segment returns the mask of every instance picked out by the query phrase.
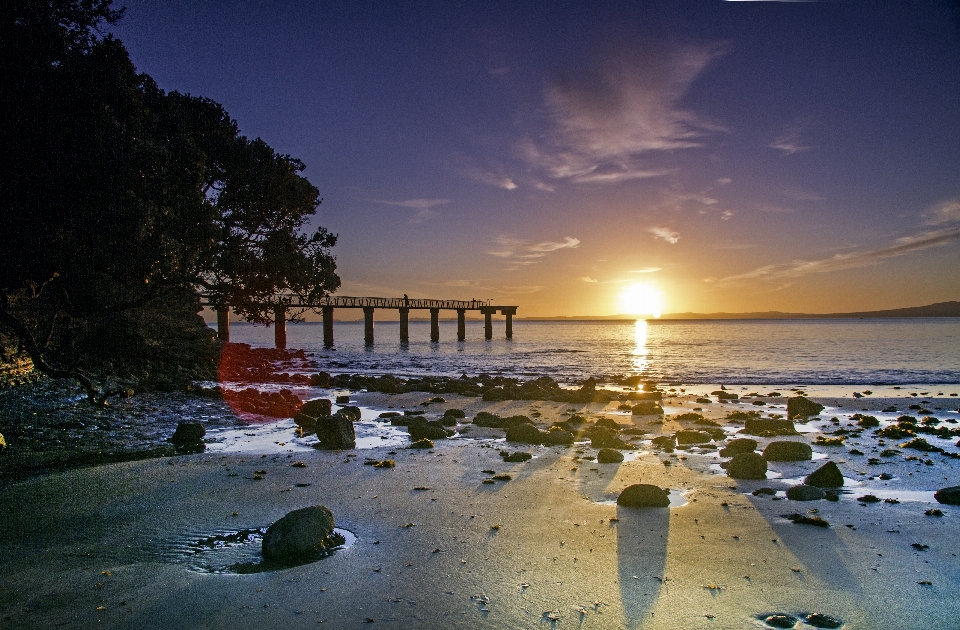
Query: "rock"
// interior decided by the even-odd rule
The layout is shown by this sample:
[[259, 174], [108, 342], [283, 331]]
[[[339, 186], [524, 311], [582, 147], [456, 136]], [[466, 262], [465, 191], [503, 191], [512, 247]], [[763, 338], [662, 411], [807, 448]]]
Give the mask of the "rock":
[[621, 463], [624, 459], [623, 454], [617, 450], [608, 448], [601, 448], [597, 454], [597, 462], [602, 464], [609, 463]]
[[543, 444], [549, 446], [565, 445], [568, 446], [574, 443], [575, 438], [573, 433], [556, 426], [552, 426], [544, 433], [542, 435]]
[[798, 435], [792, 420], [769, 418], [760, 418], [750, 417], [745, 420], [745, 427], [744, 432], [747, 434], [765, 437], [792, 435]]
[[264, 558], [268, 560], [286, 562], [310, 561], [331, 546], [329, 538], [334, 531], [334, 517], [328, 508], [318, 505], [292, 511], [270, 526], [263, 538], [262, 549]]
[[822, 488], [833, 488], [842, 487], [844, 482], [842, 474], [838, 466], [833, 462], [828, 462], [806, 477], [805, 484]]
[[651, 441], [654, 447], [660, 448], [665, 450], [672, 451], [676, 445], [676, 440], [675, 436], [665, 435], [654, 437]]
[[842, 621], [826, 614], [818, 613], [810, 613], [805, 618], [806, 623], [817, 628], [821, 628], [834, 629], [839, 628], [843, 625]]
[[825, 498], [825, 493], [821, 488], [810, 485], [797, 485], [789, 488], [786, 493], [787, 499], [798, 501], [805, 501], [820, 500]]
[[431, 440], [426, 438], [422, 438], [412, 442], [409, 446], [410, 449], [430, 449], [434, 447], [434, 442]]
[[775, 441], [767, 445], [763, 452], [763, 457], [769, 461], [803, 461], [812, 459], [812, 449], [809, 444], [803, 442], [789, 441]]
[[758, 446], [758, 442], [750, 438], [738, 438], [732, 440], [726, 444], [726, 446], [719, 451], [720, 457], [732, 457], [737, 454], [741, 453], [752, 452], [756, 450]]
[[634, 484], [624, 489], [619, 496], [617, 500], [617, 505], [624, 507], [669, 507], [669, 495], [661, 488], [651, 484]]
[[610, 448], [617, 449], [626, 447], [626, 443], [620, 438], [617, 432], [607, 428], [594, 426], [589, 433], [591, 440], [591, 446], [594, 448]]
[[502, 451], [501, 454], [504, 462], [512, 463], [516, 463], [528, 461], [532, 458], [532, 454], [528, 452], [522, 452], [520, 451], [512, 453], [507, 453], [506, 451]]
[[324, 416], [317, 419], [317, 436], [320, 441], [320, 448], [331, 450], [347, 449], [356, 447], [356, 437], [353, 423], [350, 418], [338, 413], [331, 416]]
[[656, 401], [641, 401], [632, 408], [632, 415], [663, 415], [664, 413], [663, 409]]
[[766, 479], [767, 463], [763, 456], [753, 452], [736, 454], [727, 464], [726, 468], [728, 476], [737, 479]]
[[1, 433], [0, 436], [0, 452], [3, 452], [7, 447], [7, 445], [5, 439]]
[[954, 486], [950, 487], [946, 487], [936, 491], [935, 498], [940, 504], [955, 505], [960, 505], [960, 486]]
[[607, 428], [616, 431], [620, 431], [620, 425], [614, 420], [610, 418], [603, 417], [598, 419], [593, 426]]
[[754, 496], [776, 496], [776, 490], [768, 487], [762, 487], [753, 491], [752, 494]]
[[348, 406], [342, 406], [337, 412], [337, 413], [346, 417], [355, 422], [360, 420], [361, 416], [361, 411], [359, 407], [346, 405]]
[[763, 620], [767, 625], [776, 628], [782, 628], [786, 629], [793, 628], [797, 624], [798, 619], [790, 615], [782, 614], [772, 614], [763, 619]]
[[516, 442], [528, 444], [542, 444], [545, 435], [535, 425], [528, 423], [520, 423], [510, 427], [506, 431], [506, 440], [509, 442]]
[[444, 439], [453, 434], [445, 428], [439, 421], [428, 421], [422, 418], [416, 418], [416, 420], [411, 419], [407, 427], [408, 432], [411, 436], [411, 440], [417, 440], [425, 438], [431, 440]]
[[195, 422], [180, 422], [170, 440], [179, 452], [190, 453], [201, 452], [206, 449], [203, 440], [205, 433], [205, 429], [201, 423]]
[[323, 372], [318, 373], [310, 376], [310, 385], [312, 386], [321, 387], [325, 388], [330, 386], [330, 382], [331, 378], [329, 373]]
[[315, 418], [332, 415], [332, 406], [329, 399], [321, 398], [306, 401], [300, 409], [300, 413]]
[[443, 415], [445, 417], [449, 417], [457, 419], [461, 418], [465, 418], [466, 414], [462, 409], [454, 408], [450, 408], [445, 411]]
[[338, 395], [335, 400], [336, 404], [341, 405], [341, 404], [345, 405], [350, 403], [350, 399], [349, 395]]
[[675, 435], [677, 443], [682, 445], [685, 444], [701, 444], [710, 442], [712, 438], [711, 434], [705, 432], [693, 430], [680, 430]]
[[818, 415], [824, 409], [823, 405], [814, 402], [802, 396], [788, 398], [787, 405], [787, 415], [790, 420], [797, 417], [805, 418]]

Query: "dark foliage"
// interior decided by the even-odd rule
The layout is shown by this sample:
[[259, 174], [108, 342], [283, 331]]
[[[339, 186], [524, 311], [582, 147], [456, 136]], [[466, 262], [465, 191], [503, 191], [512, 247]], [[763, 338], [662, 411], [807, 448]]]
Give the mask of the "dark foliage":
[[42, 373], [81, 380], [92, 400], [104, 398], [93, 378], [120, 377], [150, 386], [178, 386], [192, 378], [212, 375], [216, 352], [215, 340], [198, 315], [201, 290], [213, 305], [228, 305], [251, 322], [268, 323], [277, 294], [315, 299], [340, 286], [330, 249], [337, 239], [321, 227], [309, 234], [303, 230], [320, 203], [318, 190], [302, 176], [303, 162], [277, 153], [260, 139], [248, 140], [220, 105], [208, 99], [161, 90], [148, 75], [138, 74], [121, 42], [101, 30], [121, 17], [108, 0], [10, 0], [0, 8], [0, 140], [0, 283], [0, 339], [5, 354], [27, 353]]

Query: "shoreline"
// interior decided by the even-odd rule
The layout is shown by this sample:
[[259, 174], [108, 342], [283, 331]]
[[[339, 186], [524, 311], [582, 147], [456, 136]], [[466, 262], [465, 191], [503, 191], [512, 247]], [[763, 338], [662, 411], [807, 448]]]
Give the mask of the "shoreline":
[[[934, 504], [927, 493], [941, 486], [960, 485], [960, 460], [934, 454], [879, 456], [880, 442], [867, 431], [843, 447], [818, 446], [811, 428], [829, 428], [833, 416], [847, 427], [851, 413], [919, 403], [920, 391], [904, 390], [899, 398], [831, 398], [821, 420], [797, 425], [800, 435], [781, 439], [809, 442], [822, 457], [811, 461], [769, 463], [776, 476], [764, 481], [733, 480], [717, 469], [717, 451], [697, 446], [668, 452], [649, 445], [649, 438], [698, 426], [675, 418], [694, 409], [732, 431], [743, 427], [723, 420], [732, 410], [776, 413], [786, 397], [763, 397], [765, 404], [697, 403], [700, 385], [664, 397], [665, 418], [635, 416], [611, 403], [489, 401], [444, 394], [445, 402], [425, 405], [431, 394], [350, 392], [351, 402], [371, 412], [422, 408], [431, 418], [450, 408], [463, 408], [469, 421], [478, 411], [533, 417], [541, 429], [580, 413], [590, 422], [602, 417], [648, 433], [622, 464], [598, 464], [589, 442], [561, 448], [502, 443], [503, 431], [460, 423], [460, 438], [437, 441], [429, 451], [392, 446], [342, 451], [208, 452], [58, 471], [1, 485], [0, 530], [6, 553], [0, 563], [0, 618], [16, 625], [145, 628], [332, 627], [400, 627], [767, 628], [765, 616], [823, 614], [841, 621], [843, 628], [920, 628], [949, 626], [958, 616], [955, 543], [960, 507]], [[242, 575], [201, 572], [192, 565], [213, 551], [184, 555], [185, 544], [209, 536], [265, 527], [291, 510], [313, 504], [328, 505], [339, 526], [357, 536], [352, 546], [316, 562], [282, 570]], [[208, 438], [242, 428], [221, 401], [173, 395], [166, 409], [162, 396], [118, 409], [133, 422], [137, 404], [156, 408], [169, 422], [186, 408], [211, 417]], [[849, 482], [839, 501], [790, 501], [782, 492], [827, 460], [837, 462]], [[618, 491], [637, 481], [679, 491], [685, 504], [680, 507], [636, 509], [615, 506]], [[921, 398], [944, 421], [958, 417], [956, 397]], [[785, 516], [813, 511], [831, 524], [829, 528], [791, 523]], [[862, 504], [855, 497], [889, 489], [900, 501]], [[532, 460], [510, 465], [499, 456], [500, 449], [532, 452]], [[367, 459], [396, 461], [394, 469], [364, 466]], [[777, 495], [752, 495], [759, 487], [770, 487]], [[491, 483], [489, 470], [511, 478]], [[925, 515], [936, 507], [943, 517]]]

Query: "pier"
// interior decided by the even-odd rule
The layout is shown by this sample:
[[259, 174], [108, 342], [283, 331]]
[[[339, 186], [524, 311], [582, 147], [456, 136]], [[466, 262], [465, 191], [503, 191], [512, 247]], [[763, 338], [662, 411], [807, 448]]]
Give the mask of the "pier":
[[[400, 319], [400, 343], [409, 343], [409, 315], [411, 310], [427, 310], [430, 314], [430, 342], [439, 342], [439, 314], [441, 310], [451, 310], [457, 313], [457, 341], [464, 341], [466, 337], [466, 311], [477, 311], [484, 315], [484, 336], [486, 340], [492, 340], [492, 316], [499, 313], [505, 316], [505, 337], [512, 340], [512, 319], [519, 307], [514, 305], [492, 305], [488, 301], [472, 300], [438, 300], [434, 299], [367, 297], [329, 296], [315, 302], [306, 303], [293, 298], [283, 299], [274, 306], [275, 346], [281, 349], [286, 348], [286, 309], [311, 309], [322, 313], [324, 347], [332, 347], [334, 343], [334, 309], [362, 309], [364, 316], [364, 339], [366, 345], [374, 345], [374, 313], [376, 309], [398, 310]], [[214, 307], [217, 312], [218, 336], [221, 341], [229, 342], [229, 307]]]

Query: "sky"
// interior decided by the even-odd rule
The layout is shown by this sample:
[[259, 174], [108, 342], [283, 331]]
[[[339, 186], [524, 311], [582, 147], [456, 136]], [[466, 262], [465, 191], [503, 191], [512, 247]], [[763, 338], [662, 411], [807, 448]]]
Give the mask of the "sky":
[[209, 97], [223, 104], [244, 133], [306, 162], [305, 174], [324, 197], [314, 222], [340, 235], [335, 254], [344, 295], [479, 299], [519, 306], [518, 317], [609, 315], [631, 311], [696, 312], [844, 312], [915, 306], [960, 298], [960, 13], [956, 2], [798, 2], [703, 0], [624, 2], [407, 2], [335, 1], [205, 2], [128, 0], [123, 20], [110, 30], [127, 46], [134, 63], [164, 89]]

